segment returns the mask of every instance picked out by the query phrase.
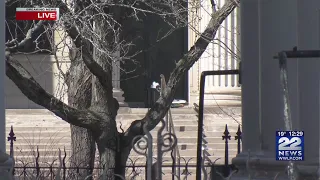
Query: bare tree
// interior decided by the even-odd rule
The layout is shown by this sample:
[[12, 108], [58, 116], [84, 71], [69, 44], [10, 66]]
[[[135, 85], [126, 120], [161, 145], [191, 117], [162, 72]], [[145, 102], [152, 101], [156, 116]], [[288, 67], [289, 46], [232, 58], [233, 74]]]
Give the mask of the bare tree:
[[[159, 98], [143, 119], [135, 120], [125, 132], [117, 132], [116, 119], [119, 103], [113, 96], [112, 69], [112, 64], [117, 61], [125, 62], [132, 61], [137, 53], [129, 54], [130, 48], [134, 45], [131, 40], [122, 36], [124, 21], [129, 19], [133, 21], [142, 21], [144, 16], [156, 15], [172, 27], [169, 31], [162, 34], [158, 41], [165, 38], [177, 28], [188, 26], [188, 14], [200, 7], [200, 3], [195, 2], [170, 0], [150, 1], [139, 0], [133, 1], [101, 1], [87, 0], [79, 1], [23, 0], [18, 1], [6, 0], [7, 5], [11, 3], [18, 3], [22, 6], [35, 7], [60, 7], [60, 20], [54, 23], [45, 21], [29, 22], [23, 38], [17, 38], [13, 35], [11, 40], [6, 42], [6, 74], [16, 85], [26, 97], [37, 104], [46, 108], [71, 125], [72, 141], [73, 163], [85, 162], [84, 166], [94, 167], [95, 145], [97, 143], [101, 166], [113, 169], [115, 174], [125, 175], [125, 166], [132, 147], [134, 137], [144, 134], [143, 129], [144, 125], [149, 130], [153, 129], [165, 115], [169, 109], [180, 81], [185, 74], [200, 57], [213, 40], [220, 25], [224, 20], [238, 5], [241, 0], [227, 0], [221, 8], [217, 9], [214, 2], [212, 3], [213, 13], [204, 32], [200, 33], [198, 38], [188, 52], [178, 59], [175, 67], [171, 74], [166, 87], [163, 91], [163, 96]], [[60, 28], [63, 28], [67, 35], [64, 39], [70, 38], [73, 42], [69, 45], [71, 65], [67, 73], [63, 74], [66, 83], [68, 87], [68, 104], [64, 103], [60, 99], [45, 91], [23, 66], [12, 56], [31, 44], [36, 44], [36, 51], [43, 51], [38, 42], [40, 36]], [[59, 49], [53, 43], [51, 51], [55, 55]], [[92, 173], [88, 170], [87, 174]], [[83, 151], [80, 153], [74, 152]]]

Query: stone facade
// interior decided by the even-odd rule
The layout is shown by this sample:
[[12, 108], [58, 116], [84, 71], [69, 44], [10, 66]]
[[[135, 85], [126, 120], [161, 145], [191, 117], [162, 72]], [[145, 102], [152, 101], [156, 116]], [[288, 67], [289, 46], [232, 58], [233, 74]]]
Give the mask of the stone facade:
[[[199, 102], [200, 76], [203, 71], [222, 70], [238, 69], [240, 60], [239, 53], [239, 24], [239, 10], [237, 7], [234, 12], [223, 22], [217, 33], [214, 42], [210, 43], [206, 50], [198, 61], [193, 66], [189, 71], [189, 100], [190, 104], [197, 103]], [[205, 105], [222, 106], [226, 105], [231, 106], [241, 106], [241, 89], [238, 80], [238, 76], [234, 75], [230, 75], [228, 76], [209, 76], [206, 78], [205, 91]], [[188, 43], [190, 49], [194, 43], [199, 37], [199, 33], [204, 31], [211, 17], [212, 9], [211, 0], [200, 1], [198, 9], [190, 11], [189, 16], [189, 20], [192, 28], [189, 28], [188, 33]], [[219, 0], [216, 5], [218, 9], [223, 6], [226, 0]]]
[[[194, 103], [198, 103], [199, 87], [199, 80], [201, 72], [207, 70], [214, 70], [237, 69], [239, 60], [238, 55], [237, 56], [239, 47], [237, 47], [239, 41], [238, 22], [238, 9], [228, 17], [218, 32], [217, 39], [211, 44], [198, 62], [190, 69], [187, 82], [179, 89], [177, 98], [188, 99], [190, 106]], [[67, 102], [66, 88], [60, 71], [66, 72], [70, 64], [68, 50], [65, 44], [70, 44], [70, 39], [66, 38], [64, 31], [56, 30], [54, 36], [55, 43], [59, 44], [57, 53], [59, 60], [58, 62], [54, 56], [46, 54], [24, 55], [20, 55], [15, 57], [21, 62], [47, 91], [54, 94], [59, 97], [65, 102]], [[170, 42], [165, 41], [154, 50], [146, 55], [149, 62], [157, 56], [156, 61], [165, 61], [162, 59], [171, 59], [181, 54], [184, 48], [177, 48], [176, 54], [163, 52], [170, 50], [163, 43], [169, 43], [176, 47], [182, 42], [188, 45], [189, 49], [199, 36], [198, 32], [202, 32], [205, 28], [209, 20], [211, 9], [210, 1], [203, 1], [197, 10], [190, 12], [190, 22], [193, 28], [188, 28], [188, 36], [183, 37], [188, 40], [179, 39], [184, 36], [182, 31], [172, 35], [176, 38], [171, 38]], [[227, 77], [219, 76], [207, 78], [206, 88], [205, 103], [212, 105], [234, 105], [239, 106], [241, 100], [240, 95], [241, 91], [239, 85], [237, 76]], [[170, 72], [174, 65], [168, 65], [172, 62], [166, 62], [167, 66], [160, 65], [159, 63], [153, 62], [153, 64], [145, 65], [151, 75], [148, 81], [134, 79], [120, 83], [120, 62], [117, 60], [113, 66], [114, 72], [113, 76], [114, 84], [114, 96], [120, 101], [122, 106], [126, 106], [125, 99], [123, 96], [132, 96], [132, 92], [127, 91], [139, 91], [137, 95], [142, 97], [144, 87], [132, 89], [130, 83], [131, 82], [135, 84], [141, 82], [145, 84], [149, 87], [152, 81], [158, 81], [159, 76], [162, 72], [168, 78]], [[6, 77], [6, 108], [15, 109], [27, 109], [42, 108], [27, 99], [13, 83]], [[224, 0], [222, 0], [217, 4], [218, 8], [224, 4]], [[148, 39], [152, 39], [154, 35], [150, 34]], [[122, 85], [126, 94], [121, 90]], [[144, 44], [153, 42], [141, 42]], [[144, 100], [140, 98], [142, 105]], [[142, 68], [138, 71], [144, 71]], [[157, 68], [154, 69], [155, 64]]]
[[[241, 173], [238, 173], [238, 179], [247, 179], [250, 173], [254, 180], [267, 179], [273, 179], [279, 173], [278, 179], [289, 179], [285, 174], [285, 166], [287, 162], [276, 161], [275, 150], [276, 146], [275, 139], [275, 132], [278, 130], [284, 130], [282, 96], [281, 97], [280, 74], [278, 60], [272, 58], [280, 51], [289, 50], [296, 46], [300, 50], [312, 50], [319, 49], [320, 45], [320, 28], [319, 13], [320, 1], [316, 0], [301, 1], [297, 0], [259, 0], [255, 1], [249, 0], [241, 0], [241, 38], [242, 78], [242, 106], [243, 152], [232, 161], [241, 168]], [[318, 58], [310, 59], [306, 59], [292, 59], [288, 60], [288, 81], [292, 121], [294, 130], [304, 130], [305, 134], [305, 160], [298, 163], [299, 174], [301, 175], [299, 179], [318, 179], [319, 165], [319, 79], [319, 70], [320, 62]]]

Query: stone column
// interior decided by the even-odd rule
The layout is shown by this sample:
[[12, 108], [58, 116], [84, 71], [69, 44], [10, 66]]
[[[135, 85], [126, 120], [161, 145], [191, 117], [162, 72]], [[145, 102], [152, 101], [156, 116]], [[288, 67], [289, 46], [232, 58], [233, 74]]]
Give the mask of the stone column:
[[[196, 1], [188, 1], [189, 5], [189, 7], [193, 7], [188, 14], [188, 24], [189, 22], [190, 26], [188, 29], [188, 50], [192, 47], [199, 36], [198, 31], [200, 31], [200, 13], [198, 7], [196, 11], [196, 7], [201, 6], [196, 3]], [[199, 103], [199, 101], [197, 98], [199, 95], [200, 75], [201, 74], [200, 69], [200, 62], [198, 61], [194, 63], [194, 65], [189, 69], [188, 74], [188, 90], [189, 95], [188, 99], [189, 103], [189, 106], [193, 106], [193, 103]]]
[[[278, 61], [272, 58], [276, 53], [283, 50], [290, 50], [296, 45], [300, 50], [311, 49], [319, 49], [320, 33], [319, 25], [320, 19], [319, 13], [320, 1], [316, 0], [310, 0], [301, 2], [298, 0], [241, 0], [241, 57], [243, 65], [242, 70], [242, 96], [243, 152], [233, 159], [233, 163], [238, 166], [240, 170], [235, 179], [248, 179], [248, 175], [255, 176], [255, 179], [272, 179], [280, 172], [278, 179], [287, 179], [284, 173], [287, 162], [276, 161], [275, 150], [275, 130], [284, 130], [282, 98], [279, 76], [279, 70]], [[293, 128], [297, 130], [305, 130], [305, 162], [300, 162], [298, 167], [301, 174], [316, 174], [319, 160], [319, 101], [320, 59], [290, 59], [288, 64], [289, 78], [289, 91], [292, 114]], [[249, 163], [249, 170], [246, 165], [247, 160]], [[250, 154], [250, 159], [248, 160], [248, 154]]]
[[[112, 76], [113, 84], [113, 96], [118, 100], [120, 107], [127, 107], [128, 105], [125, 101], [124, 97], [123, 96], [124, 93], [120, 87], [120, 60], [116, 59], [118, 60], [113, 61], [112, 65], [113, 67], [113, 72]], [[117, 51], [115, 55], [116, 57], [120, 57], [120, 51]]]
[[[189, 105], [198, 104], [199, 102], [200, 76], [203, 71], [223, 70], [238, 69], [238, 60], [232, 53], [237, 53], [238, 39], [237, 31], [239, 27], [237, 21], [239, 8], [236, 8], [222, 24], [221, 27], [217, 32], [216, 38], [220, 40], [213, 43], [210, 43], [201, 57], [189, 70]], [[230, 75], [226, 76], [222, 75], [222, 76], [206, 76], [204, 102], [205, 106], [241, 106], [241, 90], [238, 86], [238, 79], [236, 75]], [[190, 7], [199, 7], [196, 11], [195, 8], [191, 8], [189, 12], [189, 23], [192, 28], [188, 28], [188, 47], [191, 48], [199, 37], [199, 33], [204, 31], [211, 17], [212, 10], [212, 6], [209, 0], [203, 1], [190, 1]], [[226, 0], [219, 0], [216, 4], [218, 8], [223, 6]], [[225, 48], [226, 45], [229, 48]]]
[[[312, 59], [300, 59], [298, 62], [298, 75], [299, 101], [299, 111], [298, 117], [300, 129], [305, 131], [305, 162], [300, 167], [304, 173], [310, 173], [315, 174], [318, 170], [318, 178], [320, 173], [319, 164], [320, 161], [319, 156], [319, 144], [320, 138], [319, 129], [320, 125], [319, 121], [320, 117], [319, 113], [320, 103], [319, 95], [320, 91], [320, 67], [320, 58], [316, 58]], [[298, 28], [297, 27], [298, 35], [298, 49], [320, 49], [320, 1], [316, 0], [309, 0], [304, 3], [298, 0], [297, 0]]]
[[[4, 52], [5, 48], [4, 43], [1, 43], [2, 48], [0, 48], [2, 52], [1, 54], [0, 73], [0, 175], [1, 179], [6, 180], [12, 179], [11, 174], [11, 173], [7, 171], [10, 169], [12, 170], [13, 163], [13, 159], [8, 155], [4, 152], [6, 152], [6, 139], [5, 120], [6, 122], [5, 115], [5, 92], [4, 94], [5, 88], [5, 61]], [[0, 5], [1, 17], [0, 19], [3, 19], [2, 24], [3, 22], [3, 27], [5, 27], [5, 14], [4, 16], [5, 8], [5, 2], [1, 1]], [[1, 29], [0, 32], [0, 40], [1, 42], [5, 42], [5, 29]]]
[[[6, 144], [6, 140], [5, 119], [5, 75], [5, 61], [4, 52], [5, 48], [4, 43], [1, 43], [2, 48], [1, 49], [1, 60], [2, 58], [0, 65], [0, 151], [6, 152], [6, 148], [5, 142]], [[5, 19], [5, 14], [4, 16], [5, 8], [5, 3], [6, 2], [2, 1], [1, 2], [2, 5], [0, 5], [1, 11], [0, 19], [6, 20]], [[0, 32], [0, 40], [1, 42], [5, 42], [5, 29], [1, 29]], [[5, 21], [2, 21], [3, 27], [7, 27], [5, 25]]]

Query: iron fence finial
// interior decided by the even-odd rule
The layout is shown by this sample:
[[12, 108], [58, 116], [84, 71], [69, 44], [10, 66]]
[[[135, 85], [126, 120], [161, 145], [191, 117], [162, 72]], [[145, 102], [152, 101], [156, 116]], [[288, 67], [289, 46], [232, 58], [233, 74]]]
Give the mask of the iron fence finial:
[[16, 138], [13, 130], [13, 126], [11, 126], [11, 128], [8, 138], [7, 136], [7, 141], [10, 141], [10, 156], [13, 157], [13, 145], [14, 143], [12, 142], [16, 141]]
[[13, 141], [16, 141], [16, 139], [15, 135], [13, 131], [13, 126], [11, 126], [11, 129], [8, 137], [8, 141], [10, 141], [10, 145], [14, 146], [13, 145]]
[[242, 138], [242, 134], [241, 129], [239, 124], [238, 129], [236, 133], [235, 140], [241, 140]]
[[229, 133], [227, 124], [226, 124], [224, 133], [223, 134], [225, 135], [222, 136], [222, 140], [225, 140], [227, 143], [228, 140], [232, 140], [231, 139], [230, 133]]
[[242, 134], [241, 129], [239, 124], [238, 129], [236, 133], [235, 140], [237, 140], [237, 154], [239, 154], [241, 149]]

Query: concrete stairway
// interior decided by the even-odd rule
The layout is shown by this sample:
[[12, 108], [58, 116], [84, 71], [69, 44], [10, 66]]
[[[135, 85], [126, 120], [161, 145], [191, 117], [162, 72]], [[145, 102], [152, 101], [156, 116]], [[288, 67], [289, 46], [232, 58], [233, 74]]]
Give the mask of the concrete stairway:
[[[214, 91], [208, 92], [204, 94], [204, 101], [205, 105], [216, 106], [230, 106], [234, 107], [236, 106], [240, 107], [241, 105], [241, 89], [239, 86], [238, 88], [234, 87], [232, 88], [225, 88], [215, 89]], [[197, 103], [199, 99], [199, 96], [197, 96]]]
[[[17, 140], [14, 143], [15, 158], [25, 161], [34, 161], [36, 154], [36, 147], [38, 147], [40, 154], [39, 161], [51, 161], [57, 158], [58, 152], [58, 148], [62, 149], [65, 147], [68, 157], [70, 153], [70, 135], [69, 124], [63, 121], [46, 110], [6, 110], [6, 134], [9, 134], [12, 125]], [[229, 161], [236, 155], [236, 142], [234, 138], [238, 125], [236, 121], [240, 122], [239, 108], [229, 108], [222, 110], [219, 108], [213, 108], [211, 109], [206, 109], [204, 117], [206, 141], [208, 141], [208, 152], [212, 155], [209, 159], [214, 160], [221, 157], [216, 163], [223, 164], [225, 149], [225, 145], [222, 136], [227, 123], [229, 131], [232, 138], [229, 142]], [[194, 164], [196, 160], [197, 128], [197, 117], [194, 110], [190, 108], [172, 109], [173, 120], [178, 141], [178, 145], [181, 157], [183, 157], [187, 160], [191, 158], [190, 164]], [[120, 124], [125, 131], [128, 128], [132, 121], [143, 118], [148, 109], [131, 109], [130, 112], [123, 112], [118, 115], [117, 120], [119, 132], [120, 130]], [[140, 158], [142, 163], [146, 161], [139, 155], [132, 151], [130, 158], [134, 160]], [[156, 146], [156, 134], [159, 126], [152, 131], [154, 139], [154, 149]], [[172, 160], [168, 152], [163, 159], [168, 161], [167, 163], [171, 164]], [[7, 151], [9, 154], [10, 144], [8, 141], [7, 146]], [[193, 167], [188, 169], [195, 172]], [[156, 156], [156, 151], [153, 155]], [[183, 160], [181, 163], [184, 164]]]

